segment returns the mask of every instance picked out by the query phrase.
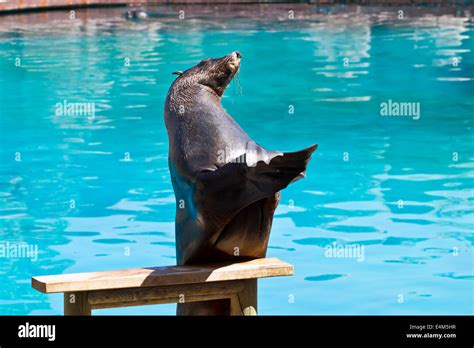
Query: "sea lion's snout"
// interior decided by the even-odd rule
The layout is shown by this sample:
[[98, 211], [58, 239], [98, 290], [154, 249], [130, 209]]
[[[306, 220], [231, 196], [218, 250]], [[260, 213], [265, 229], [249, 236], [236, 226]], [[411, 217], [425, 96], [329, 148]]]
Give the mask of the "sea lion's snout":
[[234, 72], [236, 72], [240, 66], [240, 61], [242, 56], [240, 52], [238, 51], [234, 51], [227, 56], [229, 61], [229, 65], [233, 71]]
[[239, 51], [235, 51], [230, 54], [236, 59], [241, 59], [242, 57], [241, 53]]

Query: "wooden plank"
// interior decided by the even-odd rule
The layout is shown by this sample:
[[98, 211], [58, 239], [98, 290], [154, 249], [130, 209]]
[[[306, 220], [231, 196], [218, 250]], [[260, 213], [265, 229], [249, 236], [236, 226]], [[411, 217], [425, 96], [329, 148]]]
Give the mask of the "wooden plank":
[[230, 298], [245, 289], [245, 281], [241, 280], [235, 281], [227, 281], [184, 285], [166, 286], [143, 288], [134, 288], [111, 290], [101, 290], [90, 292], [88, 296], [88, 301], [93, 309], [97, 309], [123, 307], [145, 305], [171, 303], [184, 303], [222, 299]]
[[[144, 300], [133, 302], [121, 303], [123, 302], [112, 303], [108, 303], [92, 305], [91, 308], [95, 310], [100, 309], [119, 308], [135, 306], [155, 305], [164, 304], [169, 304], [176, 303], [176, 301], [169, 299], [151, 299], [149, 300]], [[219, 300], [223, 299], [228, 298], [218, 294], [213, 295], [202, 295], [190, 296], [188, 302], [195, 302], [215, 300]]]
[[293, 266], [276, 258], [264, 258], [235, 263], [226, 263], [207, 265], [176, 266], [141, 268], [100, 272], [82, 273], [32, 277], [32, 287], [39, 291], [46, 293], [84, 291], [128, 288], [186, 284], [209, 282], [282, 276], [288, 276], [293, 274]]
[[104, 303], [131, 302], [156, 299], [165, 299], [172, 300], [171, 303], [186, 302], [194, 302], [189, 300], [191, 295], [197, 295], [201, 296], [221, 294], [223, 298], [230, 298], [231, 295], [242, 291], [245, 287], [244, 281], [239, 280], [237, 281], [227, 281], [207, 283], [164, 286], [156, 287], [134, 288], [107, 290], [101, 290], [90, 292], [88, 298], [88, 302], [92, 305]]
[[64, 315], [69, 315], [86, 316], [91, 315], [91, 307], [88, 302], [87, 297], [87, 292], [81, 292], [75, 293], [65, 292], [64, 295]]

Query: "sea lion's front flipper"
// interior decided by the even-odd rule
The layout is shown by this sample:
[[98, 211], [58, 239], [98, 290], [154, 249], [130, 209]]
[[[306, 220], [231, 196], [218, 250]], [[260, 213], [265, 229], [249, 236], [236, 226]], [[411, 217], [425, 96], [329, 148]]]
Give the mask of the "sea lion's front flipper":
[[206, 217], [212, 219], [217, 223], [221, 222], [225, 223], [243, 208], [259, 200], [270, 197], [286, 187], [292, 182], [304, 176], [307, 164], [317, 145], [314, 145], [303, 150], [289, 153], [281, 153], [274, 151], [259, 150], [260, 152], [253, 156], [257, 160], [243, 163], [229, 163], [213, 171], [200, 171], [196, 177], [196, 202], [203, 212], [207, 212]]
[[229, 163], [213, 171], [201, 171], [196, 177], [196, 184], [195, 197], [196, 203], [199, 208], [211, 221], [227, 223], [239, 210], [250, 204], [259, 200], [270, 196], [272, 192], [266, 192], [255, 186], [249, 178], [256, 168], [248, 167], [246, 163]]
[[285, 184], [283, 188], [285, 188], [288, 184], [305, 177], [307, 165], [313, 152], [317, 149], [317, 145], [314, 145], [302, 150], [294, 152], [286, 152], [281, 155], [283, 156], [278, 156], [272, 159], [268, 166], [263, 166], [259, 172], [259, 174], [267, 174], [277, 179], [278, 185]]

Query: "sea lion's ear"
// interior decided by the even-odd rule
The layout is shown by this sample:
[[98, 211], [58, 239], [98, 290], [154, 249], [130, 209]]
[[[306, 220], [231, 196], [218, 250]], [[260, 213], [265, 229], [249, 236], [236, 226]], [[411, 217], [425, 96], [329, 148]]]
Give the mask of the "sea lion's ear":
[[179, 76], [184, 72], [180, 71], [176, 71], [171, 73]]

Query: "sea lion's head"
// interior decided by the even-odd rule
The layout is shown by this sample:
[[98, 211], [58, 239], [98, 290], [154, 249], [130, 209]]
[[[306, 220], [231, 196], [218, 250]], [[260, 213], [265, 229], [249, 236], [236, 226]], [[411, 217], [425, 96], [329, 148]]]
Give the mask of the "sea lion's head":
[[240, 66], [241, 56], [240, 52], [235, 51], [221, 58], [208, 58], [203, 60], [198, 64], [182, 73], [180, 72], [176, 72], [174, 73], [180, 75], [179, 80], [183, 83], [192, 85], [193, 84], [200, 84], [211, 88], [217, 95], [222, 96], [226, 88], [239, 69]]

